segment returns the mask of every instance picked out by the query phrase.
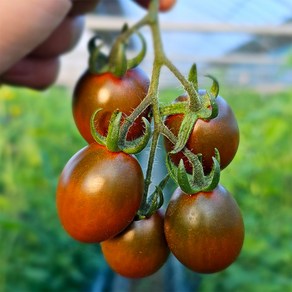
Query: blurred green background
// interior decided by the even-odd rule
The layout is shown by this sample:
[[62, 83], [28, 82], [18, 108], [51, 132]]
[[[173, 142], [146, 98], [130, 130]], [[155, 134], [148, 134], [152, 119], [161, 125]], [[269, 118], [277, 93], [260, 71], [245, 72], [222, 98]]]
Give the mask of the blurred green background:
[[[0, 90], [0, 291], [6, 292], [15, 291], [90, 291], [97, 274], [106, 268], [98, 245], [87, 245], [76, 242], [67, 236], [60, 225], [57, 217], [55, 205], [55, 190], [59, 174], [69, 158], [85, 144], [76, 130], [71, 113], [71, 92], [65, 88], [55, 87], [41, 93], [26, 89], [18, 89], [2, 86]], [[198, 291], [292, 291], [292, 151], [292, 132], [290, 127], [292, 115], [292, 92], [286, 91], [273, 94], [260, 94], [254, 91], [223, 88], [220, 93], [228, 100], [237, 117], [241, 133], [241, 141], [237, 156], [227, 169], [222, 172], [221, 182], [234, 195], [243, 213], [246, 229], [245, 243], [240, 257], [230, 268], [218, 274], [202, 276]], [[169, 100], [174, 99], [178, 91], [169, 89], [161, 93], [162, 99]], [[136, 280], [136, 291], [148, 291], [151, 278], [144, 280], [145, 285], [140, 287]], [[195, 275], [185, 270], [185, 276], [190, 282]]]

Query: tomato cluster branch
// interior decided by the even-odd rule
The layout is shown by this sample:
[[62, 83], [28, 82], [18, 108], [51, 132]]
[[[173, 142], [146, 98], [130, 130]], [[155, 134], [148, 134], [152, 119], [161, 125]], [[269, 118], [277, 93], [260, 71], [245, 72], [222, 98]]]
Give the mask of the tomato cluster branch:
[[[115, 55], [120, 55], [123, 50], [123, 46], [133, 34], [137, 34], [141, 40], [143, 48], [140, 54], [140, 58], [144, 54], [145, 42], [143, 38], [138, 31], [141, 27], [149, 26], [152, 38], [154, 53], [154, 58], [148, 93], [142, 101], [124, 121], [119, 132], [120, 137], [126, 137], [129, 128], [134, 122], [147, 108], [151, 106], [154, 126], [145, 180], [145, 193], [141, 207], [145, 209], [147, 202], [149, 187], [152, 182], [152, 172], [158, 141], [160, 135], [164, 136], [175, 145], [171, 153], [176, 153], [182, 151], [193, 167], [193, 176], [187, 175], [183, 166], [176, 167], [167, 163], [170, 174], [175, 181], [180, 185], [186, 185], [185, 190], [198, 190], [211, 188], [214, 183], [211, 183], [212, 179], [219, 182], [220, 167], [214, 162], [213, 172], [205, 177], [200, 158], [185, 147], [193, 127], [198, 118], [211, 118], [216, 116], [215, 106], [213, 100], [217, 96], [219, 87], [217, 82], [212, 76], [213, 84], [211, 90], [211, 97], [209, 93], [201, 94], [198, 89], [197, 70], [195, 65], [192, 65], [188, 78], [185, 78], [172, 62], [168, 58], [165, 53], [163, 46], [158, 16], [159, 4], [159, 0], [152, 0], [149, 6], [148, 13], [139, 21], [131, 27], [125, 26], [112, 47], [110, 58], [115, 59]], [[161, 107], [159, 103], [159, 83], [162, 67], [166, 67], [177, 79], [181, 84], [189, 97], [189, 101], [180, 102], [172, 105]], [[163, 122], [164, 115], [181, 113], [185, 116], [177, 138], [168, 128]], [[122, 62], [121, 67], [124, 66]]]

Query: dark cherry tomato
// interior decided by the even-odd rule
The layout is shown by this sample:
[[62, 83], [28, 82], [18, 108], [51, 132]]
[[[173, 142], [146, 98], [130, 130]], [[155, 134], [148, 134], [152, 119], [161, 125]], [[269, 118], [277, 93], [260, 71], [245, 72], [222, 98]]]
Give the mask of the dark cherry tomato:
[[[174, 5], [176, 2], [176, 0], [160, 0], [159, 7], [160, 11], [167, 11], [171, 9]], [[135, 0], [135, 2], [139, 4], [141, 6], [145, 8], [147, 8], [149, 6], [150, 0]]]
[[[239, 143], [239, 130], [237, 122], [233, 112], [229, 105], [222, 97], [218, 96], [216, 100], [219, 112], [217, 117], [208, 121], [209, 120], [198, 119], [196, 122], [186, 146], [190, 150], [195, 154], [202, 153], [202, 160], [205, 173], [210, 173], [213, 164], [212, 157], [215, 156], [215, 148], [219, 149], [220, 157], [220, 163], [221, 169], [224, 169], [233, 159], [237, 151]], [[165, 121], [165, 125], [177, 136], [183, 117], [181, 114], [168, 116]], [[183, 159], [185, 163], [186, 170], [190, 173], [192, 172], [192, 167], [182, 152], [170, 156], [173, 162], [178, 165], [180, 160]], [[165, 147], [168, 152], [173, 149], [173, 144], [168, 140], [164, 138], [164, 143]], [[186, 100], [187, 96], [181, 96], [176, 100]]]
[[125, 277], [134, 278], [139, 278], [148, 276], [158, 271], [165, 262], [169, 254], [169, 249], [166, 242], [164, 232], [164, 217], [160, 211], [158, 211], [149, 218], [137, 221], [135, 221], [121, 233], [115, 237], [101, 243], [102, 251], [106, 260], [111, 268], [116, 272]]
[[60, 220], [65, 230], [74, 238], [82, 242], [100, 242], [116, 235], [129, 225], [132, 221], [140, 205], [142, 199], [144, 188], [144, 182], [142, 170], [138, 162], [134, 157], [122, 152], [109, 152], [105, 147], [101, 146], [96, 143], [92, 143], [79, 151], [69, 160], [62, 172], [59, 181], [57, 191], [57, 207]]
[[[75, 88], [73, 96], [73, 114], [76, 125], [79, 131], [86, 141], [90, 143], [94, 141], [90, 129], [90, 120], [93, 113], [99, 108], [103, 109], [96, 117], [95, 122], [99, 127], [101, 134], [106, 136], [111, 115], [117, 109], [127, 115], [129, 115], [141, 102], [145, 97], [147, 93], [149, 85], [149, 79], [142, 70], [136, 67], [136, 68], [128, 70], [123, 77], [115, 77], [112, 73], [96, 74], [92, 74], [87, 71], [79, 80]], [[127, 137], [128, 140], [135, 139], [143, 134], [144, 124], [142, 120], [142, 116], [147, 117], [149, 112], [147, 111], [140, 116], [130, 128]]]
[[192, 195], [188, 195], [182, 192], [180, 188], [176, 189], [171, 199], [165, 215], [165, 234], [170, 249], [178, 260], [191, 270], [200, 273], [212, 273], [220, 271], [226, 268], [235, 261], [241, 250], [244, 238], [244, 224], [240, 210], [236, 202], [227, 190], [219, 184], [212, 192], [201, 192]]

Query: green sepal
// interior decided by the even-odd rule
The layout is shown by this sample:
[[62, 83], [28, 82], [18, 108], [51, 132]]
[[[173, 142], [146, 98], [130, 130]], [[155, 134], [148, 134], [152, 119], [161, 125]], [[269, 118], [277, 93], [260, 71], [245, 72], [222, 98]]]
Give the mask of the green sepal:
[[197, 67], [195, 63], [194, 63], [191, 68], [189, 72], [188, 79], [192, 84], [195, 90], [198, 91], [198, 82], [197, 71]]
[[102, 41], [99, 45], [96, 45], [96, 41], [101, 39], [98, 35], [96, 35], [90, 39], [88, 43], [89, 59], [89, 71], [93, 74], [101, 74], [107, 72], [109, 68], [108, 63], [108, 58], [105, 54], [101, 52], [101, 49], [104, 44]]
[[211, 110], [212, 108], [211, 114], [209, 118], [210, 119], [216, 118], [218, 116], [219, 110], [218, 105], [215, 98], [211, 97], [210, 99], [211, 103]]
[[103, 109], [99, 108], [92, 114], [90, 121], [90, 126], [91, 134], [95, 141], [99, 144], [106, 146], [107, 142], [106, 141], [106, 137], [102, 136], [98, 131], [98, 125], [95, 125], [95, 118], [98, 113]]
[[200, 94], [201, 99], [202, 103], [202, 105], [201, 109], [197, 112], [198, 118], [203, 119], [210, 119], [210, 117], [212, 114], [211, 102], [211, 98], [208, 92], [204, 91], [204, 94]]
[[[216, 148], [216, 157], [213, 157], [213, 166], [211, 171], [209, 175], [204, 176], [203, 171], [202, 165], [197, 165], [199, 162], [199, 158], [196, 164], [198, 168], [197, 172], [193, 169], [192, 175], [188, 173], [185, 168], [183, 160], [180, 160], [178, 167], [172, 162], [168, 155], [166, 159], [166, 164], [168, 172], [171, 177], [179, 186], [182, 190], [184, 192], [188, 194], [193, 194], [202, 191], [210, 191], [214, 189], [218, 185], [220, 178], [220, 172], [219, 153]], [[198, 169], [201, 168], [201, 170]]]
[[[100, 36], [98, 35], [94, 35], [88, 42], [87, 48], [89, 53], [90, 54], [94, 53], [96, 49], [100, 49], [103, 45], [103, 43]], [[100, 40], [100, 44], [97, 46], [96, 44], [97, 40]]]
[[114, 111], [112, 115], [109, 123], [108, 132], [106, 139], [106, 145], [109, 151], [116, 152], [120, 151], [120, 149], [118, 145], [120, 129], [120, 125], [122, 116], [122, 112], [120, 112], [116, 110], [117, 111]]
[[200, 184], [203, 182], [194, 182], [192, 176], [189, 174], [187, 172], [185, 168], [183, 160], [181, 160], [178, 167], [177, 177], [177, 181], [180, 187], [184, 192], [188, 194], [192, 194], [198, 192], [202, 189], [203, 185]]
[[169, 175], [172, 179], [173, 181], [177, 183], [177, 168], [171, 160], [171, 159], [169, 155], [166, 155], [166, 167]]
[[122, 114], [122, 113], [118, 111], [114, 111], [111, 117], [109, 124], [107, 136], [103, 136], [98, 132], [99, 130], [98, 123], [96, 126], [95, 123], [95, 118], [98, 113], [103, 109], [99, 108], [92, 115], [90, 121], [90, 127], [92, 136], [97, 143], [107, 147], [108, 151], [116, 152], [121, 151], [118, 145], [120, 129], [120, 125]]
[[136, 154], [140, 152], [146, 147], [148, 143], [152, 133], [151, 129], [151, 125], [149, 121], [144, 117], [142, 117], [143, 122], [145, 127], [145, 130], [142, 136], [136, 139], [131, 141], [127, 141], [126, 138], [127, 135], [124, 136], [126, 137], [120, 137], [120, 141], [119, 146], [123, 152], [130, 154]]
[[208, 74], [209, 75], [206, 75], [204, 76], [210, 78], [213, 82], [211, 87], [210, 90], [211, 95], [215, 98], [218, 96], [220, 87], [219, 88], [219, 83], [217, 79], [213, 76]]
[[192, 166], [192, 176], [197, 179], [195, 180], [197, 181], [201, 184], [204, 178], [204, 171], [202, 165], [202, 154], [195, 154], [190, 151], [189, 152], [187, 157]]
[[218, 106], [215, 98], [211, 95], [210, 95], [208, 91], [201, 91], [201, 97], [202, 103], [203, 105], [201, 109], [197, 112], [198, 118], [205, 119], [209, 120], [215, 118], [218, 114]]
[[209, 175], [207, 176], [206, 181], [207, 186], [202, 190], [204, 191], [210, 191], [214, 189], [218, 184], [220, 180], [220, 165], [218, 161], [215, 157], [212, 157], [213, 162], [213, 166], [211, 171]]
[[174, 154], [180, 152], [185, 146], [189, 138], [195, 124], [198, 118], [198, 116], [193, 112], [188, 112], [184, 117], [183, 119], [179, 130], [177, 143], [175, 144], [174, 149], [169, 153]]
[[169, 175], [165, 175], [167, 176], [160, 182], [158, 186], [155, 186], [155, 190], [147, 199], [145, 204], [141, 207], [137, 213], [138, 218], [141, 219], [147, 218], [154, 214], [157, 210], [161, 208], [164, 202], [164, 199], [163, 190], [167, 183], [169, 178]]
[[125, 44], [123, 43], [119, 43], [115, 46], [113, 46], [112, 50], [109, 57], [109, 71], [116, 76], [119, 77], [123, 76], [126, 73], [127, 69], [127, 61], [125, 49]]
[[145, 39], [141, 33], [137, 31], [136, 32], [136, 33], [140, 40], [142, 45], [142, 47], [140, 51], [137, 56], [131, 59], [127, 60], [127, 69], [131, 69], [137, 66], [141, 63], [144, 58], [146, 54], [147, 49], [147, 45]]

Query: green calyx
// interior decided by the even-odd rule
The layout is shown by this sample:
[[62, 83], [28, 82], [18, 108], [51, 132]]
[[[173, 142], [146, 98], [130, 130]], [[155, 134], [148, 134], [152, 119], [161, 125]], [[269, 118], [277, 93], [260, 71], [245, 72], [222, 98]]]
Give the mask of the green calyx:
[[149, 122], [146, 118], [142, 117], [143, 122], [144, 124], [145, 130], [144, 134], [140, 137], [131, 141], [127, 141], [126, 137], [129, 129], [122, 136], [120, 129], [122, 121], [122, 113], [117, 110], [113, 112], [109, 124], [107, 136], [104, 136], [99, 133], [99, 126], [95, 122], [95, 116], [103, 109], [97, 109], [93, 114], [90, 121], [90, 125], [91, 133], [95, 141], [100, 144], [106, 146], [109, 151], [113, 152], [117, 152], [122, 151], [129, 154], [135, 154], [140, 152], [146, 147], [149, 140], [151, 136], [151, 126]]
[[[101, 50], [104, 45], [102, 41], [99, 36], [95, 36], [90, 39], [88, 43], [89, 59], [89, 71], [93, 74], [103, 73], [108, 72], [108, 56], [105, 55]], [[97, 41], [101, 41], [100, 42], [97, 46]]]
[[187, 113], [186, 113], [180, 127], [178, 135], [178, 140], [174, 147], [174, 149], [169, 153], [174, 154], [180, 152], [185, 146], [189, 138], [195, 124], [198, 118], [196, 114], [190, 111]]
[[[219, 84], [217, 80], [210, 75], [205, 75], [213, 81], [212, 85], [209, 91], [205, 90], [199, 90], [198, 88], [197, 67], [194, 63], [190, 70], [188, 78], [192, 85], [192, 92], [190, 92], [188, 100], [179, 102], [161, 109], [161, 113], [164, 115], [178, 114], [185, 114], [183, 119], [179, 130], [177, 143], [175, 144], [171, 154], [174, 154], [179, 152], [185, 147], [197, 120], [202, 119], [209, 120], [215, 118], [218, 114], [218, 106], [215, 99], [218, 95], [219, 91]], [[201, 105], [200, 110], [194, 109], [193, 105], [198, 101]]]
[[136, 217], [139, 219], [143, 219], [148, 218], [152, 215], [159, 209], [161, 208], [164, 202], [164, 199], [163, 190], [167, 183], [169, 179], [169, 175], [165, 175], [167, 176], [160, 182], [158, 186], [155, 186], [155, 190], [151, 195], [147, 197], [147, 199], [141, 207], [137, 213]]
[[213, 157], [213, 166], [211, 171], [208, 175], [204, 175], [203, 168], [200, 158], [196, 155], [192, 155], [190, 160], [191, 164], [192, 162], [193, 170], [192, 174], [187, 173], [184, 163], [182, 159], [177, 167], [173, 162], [169, 156], [166, 157], [166, 165], [169, 173], [171, 177], [180, 187], [185, 193], [189, 194], [193, 194], [202, 191], [210, 191], [214, 189], [218, 185], [220, 178], [220, 157], [219, 153], [217, 149], [215, 149], [215, 157]]
[[[123, 76], [126, 72], [126, 71], [139, 65], [145, 57], [147, 49], [146, 42], [144, 38], [140, 32], [136, 31], [132, 33], [126, 38], [122, 37], [127, 34], [128, 28], [126, 24], [122, 30], [120, 35], [117, 39], [116, 43], [113, 45], [109, 55], [107, 55], [101, 51], [102, 47], [104, 46], [104, 42], [100, 42], [97, 46], [97, 41], [100, 40], [99, 36], [95, 36], [91, 38], [88, 44], [89, 58], [89, 69], [92, 74], [100, 74], [104, 73], [109, 72], [113, 74], [118, 77]], [[136, 56], [131, 59], [127, 59], [126, 52], [128, 37], [133, 34], [137, 35], [141, 43], [141, 48], [140, 52]]]

